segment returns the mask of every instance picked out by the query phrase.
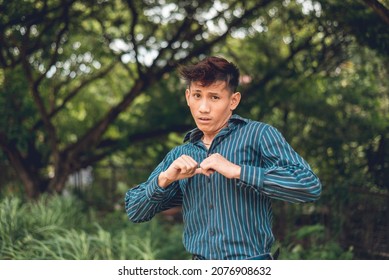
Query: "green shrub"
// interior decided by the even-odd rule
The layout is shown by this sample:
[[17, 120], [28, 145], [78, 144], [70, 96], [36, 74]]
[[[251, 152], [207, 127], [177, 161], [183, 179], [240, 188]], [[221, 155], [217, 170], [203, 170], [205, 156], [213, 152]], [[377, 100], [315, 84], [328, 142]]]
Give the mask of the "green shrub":
[[22, 241], [25, 237], [28, 231], [27, 226], [26, 219], [23, 217], [25, 213], [25, 208], [21, 205], [21, 201], [17, 198], [6, 198], [0, 202], [0, 258], [4, 258], [7, 254], [12, 255], [14, 251], [18, 251]]
[[314, 225], [310, 225], [304, 226], [292, 233], [282, 247], [281, 255], [281, 259], [324, 260], [344, 260], [353, 259], [353, 255], [352, 248], [344, 249], [339, 245], [339, 243], [333, 240], [327, 240], [326, 237], [325, 227], [319, 223]]
[[[100, 260], [123, 259], [139, 260], [158, 259], [189, 259], [190, 255], [185, 251], [182, 242], [182, 224], [171, 224], [158, 217], [147, 223], [135, 224], [129, 222], [123, 209], [107, 213], [88, 208], [80, 199], [72, 196], [42, 196], [38, 201], [25, 203], [16, 197], [6, 197], [0, 201], [0, 259], [67, 259], [71, 260], [92, 259]], [[336, 241], [329, 239], [324, 226], [319, 224], [300, 227], [280, 243], [281, 251], [280, 259], [353, 259], [352, 248], [342, 248]]]
[[133, 224], [128, 221], [123, 210], [107, 214], [99, 213], [92, 209], [88, 210], [86, 206], [75, 197], [49, 196], [44, 196], [37, 201], [24, 204], [16, 197], [9, 197], [0, 201], [0, 259], [68, 259], [72, 260], [93, 259], [173, 259], [189, 258], [181, 244], [182, 229], [180, 225], [167, 225], [157, 218], [150, 222], [142, 224]]

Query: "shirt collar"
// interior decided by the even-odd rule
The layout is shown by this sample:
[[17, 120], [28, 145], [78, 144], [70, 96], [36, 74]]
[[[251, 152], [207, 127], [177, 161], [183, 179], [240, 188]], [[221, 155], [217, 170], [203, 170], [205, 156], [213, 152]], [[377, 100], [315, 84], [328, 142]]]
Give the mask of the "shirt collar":
[[[193, 143], [198, 141], [202, 138], [203, 134], [203, 132], [196, 127], [187, 133], [184, 138], [183, 142], [187, 142], [188, 140]], [[235, 114], [231, 116], [228, 122], [228, 128], [230, 129], [234, 127], [239, 123], [245, 123], [245, 125], [248, 121], [248, 120], [236, 114]]]

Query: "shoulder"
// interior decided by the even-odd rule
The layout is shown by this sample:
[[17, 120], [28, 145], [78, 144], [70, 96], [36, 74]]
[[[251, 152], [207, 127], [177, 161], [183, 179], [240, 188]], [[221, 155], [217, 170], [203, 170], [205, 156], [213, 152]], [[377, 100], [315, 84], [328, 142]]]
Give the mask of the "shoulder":
[[267, 123], [262, 122], [250, 119], [244, 119], [244, 122], [240, 122], [238, 126], [237, 132], [244, 135], [248, 139], [252, 139], [253, 142], [259, 144], [263, 142], [263, 141], [268, 142], [268, 141], [275, 142], [273, 141], [279, 142], [279, 141], [283, 142], [284, 138], [281, 132], [275, 127]]
[[180, 145], [174, 147], [171, 151], [176, 153], [180, 153], [185, 152], [188, 150], [194, 149], [193, 148], [193, 142], [192, 144], [189, 140], [188, 142], [186, 142]]
[[167, 157], [170, 158], [174, 158], [174, 159], [184, 154], [188, 154], [192, 149], [193, 151], [193, 145], [191, 142], [187, 142], [173, 148], [168, 152]]
[[270, 130], [278, 130], [271, 125], [263, 122], [262, 122], [250, 119], [245, 119], [241, 118], [244, 120], [239, 127], [240, 130], [244, 130], [246, 133], [255, 134], [258, 136], [262, 136], [265, 133]]

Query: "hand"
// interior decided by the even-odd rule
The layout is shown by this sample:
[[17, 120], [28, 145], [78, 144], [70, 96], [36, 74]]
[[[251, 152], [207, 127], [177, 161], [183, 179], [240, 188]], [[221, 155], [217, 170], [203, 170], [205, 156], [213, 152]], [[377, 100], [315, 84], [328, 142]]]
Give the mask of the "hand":
[[236, 178], [240, 178], [241, 167], [231, 162], [218, 153], [216, 153], [203, 160], [204, 161], [200, 164], [201, 172], [201, 173], [207, 176], [209, 176], [216, 171], [221, 174], [230, 179]]
[[197, 174], [201, 174], [202, 172], [200, 168], [199, 169], [198, 164], [191, 156], [183, 155], [178, 158], [170, 165], [168, 169], [160, 174], [158, 178], [158, 185], [164, 188], [173, 182], [179, 180], [192, 177]]

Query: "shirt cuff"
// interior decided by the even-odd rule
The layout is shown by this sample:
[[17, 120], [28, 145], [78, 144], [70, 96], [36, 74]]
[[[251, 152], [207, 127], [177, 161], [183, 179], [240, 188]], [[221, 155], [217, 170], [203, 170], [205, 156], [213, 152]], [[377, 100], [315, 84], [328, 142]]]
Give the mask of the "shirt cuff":
[[264, 175], [264, 169], [259, 167], [243, 165], [241, 166], [240, 181], [244, 184], [253, 187], [257, 190], [261, 190], [263, 189]]
[[165, 196], [165, 195], [167, 192], [167, 188], [163, 188], [158, 185], [158, 176], [152, 179], [152, 181], [147, 185], [146, 190], [146, 197], [152, 202], [158, 202], [162, 201]]

